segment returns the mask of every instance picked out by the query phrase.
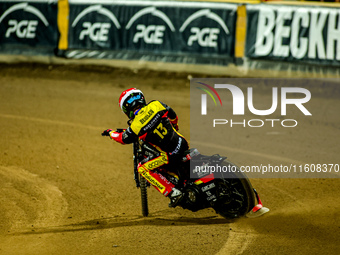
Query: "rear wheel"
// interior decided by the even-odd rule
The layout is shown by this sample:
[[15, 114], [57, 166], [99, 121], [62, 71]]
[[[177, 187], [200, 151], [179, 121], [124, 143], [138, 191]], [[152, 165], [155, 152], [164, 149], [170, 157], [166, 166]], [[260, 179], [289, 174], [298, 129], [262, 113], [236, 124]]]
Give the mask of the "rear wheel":
[[222, 165], [231, 167], [238, 170], [234, 173], [229, 173], [225, 175], [223, 179], [219, 179], [216, 184], [217, 184], [217, 194], [218, 200], [214, 208], [220, 215], [226, 218], [236, 218], [244, 215], [250, 211], [255, 205], [255, 193], [253, 188], [249, 180], [244, 173], [242, 173], [238, 167], [234, 164], [228, 161], [224, 161]]
[[146, 179], [141, 176], [140, 177], [140, 183], [141, 197], [142, 211], [142, 215], [145, 217], [147, 217], [149, 213], [148, 206], [147, 189], [147, 183]]

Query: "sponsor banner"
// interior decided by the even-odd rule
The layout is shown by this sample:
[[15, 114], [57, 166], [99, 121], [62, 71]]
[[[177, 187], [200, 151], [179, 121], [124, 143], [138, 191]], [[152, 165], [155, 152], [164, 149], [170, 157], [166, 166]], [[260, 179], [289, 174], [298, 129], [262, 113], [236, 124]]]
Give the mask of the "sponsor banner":
[[315, 63], [329, 65], [340, 65], [340, 8], [330, 8], [303, 6], [274, 6], [261, 4], [259, 5], [247, 5], [247, 27], [246, 56], [253, 59], [286, 60], [294, 62], [307, 63]]
[[69, 49], [113, 49], [119, 49], [121, 44], [122, 38], [120, 31], [122, 27], [117, 18], [119, 12], [119, 8], [109, 8], [113, 6], [104, 6], [95, 4], [86, 6], [78, 5], [70, 5], [69, 24]]
[[58, 41], [57, 12], [57, 1], [1, 1], [0, 6], [0, 51], [13, 54], [19, 54], [23, 52], [30, 52], [33, 54], [54, 54], [54, 50], [57, 48]]
[[[123, 58], [138, 58], [142, 55], [167, 56], [175, 56], [184, 58], [190, 54], [208, 58], [232, 59], [234, 54], [235, 26], [237, 5], [231, 4], [215, 4], [176, 2], [176, 6], [171, 2], [113, 2], [101, 1], [97, 2], [83, 1], [70, 1], [68, 50], [85, 50], [70, 53], [67, 57], [74, 57], [87, 51], [86, 57], [92, 56], [97, 57], [106, 57], [112, 55]], [[101, 54], [98, 51], [111, 53]], [[112, 53], [119, 51], [119, 54]]]

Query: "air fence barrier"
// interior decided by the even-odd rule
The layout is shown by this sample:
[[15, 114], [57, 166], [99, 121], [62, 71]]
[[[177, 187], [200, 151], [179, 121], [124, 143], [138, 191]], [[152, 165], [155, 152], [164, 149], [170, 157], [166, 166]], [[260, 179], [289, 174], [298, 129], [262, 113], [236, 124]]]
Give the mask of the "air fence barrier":
[[291, 76], [302, 74], [329, 77], [340, 77], [340, 4], [331, 6], [309, 5], [295, 5], [291, 3], [279, 4], [235, 2], [152, 1], [112, 0], [49, 0], [11, 1], [1, 0], [0, 5], [0, 54], [7, 57], [14, 56], [43, 56], [65, 63], [72, 60], [79, 60], [78, 63], [99, 60], [114, 61], [122, 63], [162, 63], [165, 69], [175, 65], [181, 67], [186, 65], [199, 72], [208, 72], [213, 69], [218, 74], [226, 74], [240, 76], [275, 76], [280, 75]]

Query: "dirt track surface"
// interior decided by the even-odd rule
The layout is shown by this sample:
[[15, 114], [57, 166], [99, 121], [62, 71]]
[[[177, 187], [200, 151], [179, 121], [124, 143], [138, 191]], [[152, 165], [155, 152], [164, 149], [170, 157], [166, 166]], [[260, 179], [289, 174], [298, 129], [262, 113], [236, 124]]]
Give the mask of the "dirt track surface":
[[[155, 99], [163, 101], [174, 108], [180, 117], [180, 131], [189, 138], [189, 82], [186, 75], [169, 73], [139, 72], [113, 70], [106, 68], [27, 66], [1, 66], [0, 79], [0, 254], [210, 254], [340, 254], [340, 210], [340, 179], [256, 179], [252, 180], [264, 203], [271, 211], [262, 217], [253, 219], [243, 218], [235, 220], [226, 220], [209, 209], [194, 213], [180, 208], [171, 209], [167, 207], [168, 201], [153, 188], [149, 189], [150, 217], [141, 218], [139, 190], [135, 188], [133, 177], [131, 147], [119, 145], [100, 135], [104, 129], [126, 127], [126, 119], [117, 106], [118, 95], [125, 89], [134, 86], [142, 89], [148, 100]], [[304, 162], [311, 158], [315, 161], [331, 160], [340, 162], [339, 130], [339, 90], [325, 88], [313, 94], [312, 108], [323, 113], [321, 119], [314, 123], [316, 127], [310, 130], [308, 137], [317, 137], [294, 144], [281, 144], [278, 156], [277, 142], [265, 142], [266, 151], [274, 156], [297, 159], [296, 150], [302, 151]], [[248, 138], [234, 136], [229, 137], [231, 144], [239, 144], [238, 150], [251, 149], [255, 146]], [[239, 162], [245, 156], [236, 151], [229, 156]]]

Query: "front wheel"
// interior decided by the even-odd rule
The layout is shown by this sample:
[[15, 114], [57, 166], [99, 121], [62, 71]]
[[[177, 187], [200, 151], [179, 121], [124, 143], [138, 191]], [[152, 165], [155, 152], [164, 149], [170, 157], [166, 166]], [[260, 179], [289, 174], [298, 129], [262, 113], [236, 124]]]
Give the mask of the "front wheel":
[[244, 173], [242, 173], [238, 167], [232, 163], [226, 160], [223, 163], [224, 166], [228, 166], [233, 167], [237, 169], [237, 171], [233, 173], [230, 173], [222, 179], [217, 179], [217, 194], [218, 200], [214, 207], [217, 213], [226, 218], [235, 218], [243, 216], [251, 210], [255, 205], [255, 193], [253, 188], [249, 180]]
[[147, 217], [149, 213], [148, 206], [147, 189], [147, 180], [141, 176], [140, 177], [140, 183], [141, 197], [142, 211], [142, 215], [145, 217]]

